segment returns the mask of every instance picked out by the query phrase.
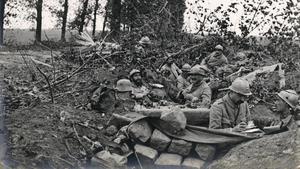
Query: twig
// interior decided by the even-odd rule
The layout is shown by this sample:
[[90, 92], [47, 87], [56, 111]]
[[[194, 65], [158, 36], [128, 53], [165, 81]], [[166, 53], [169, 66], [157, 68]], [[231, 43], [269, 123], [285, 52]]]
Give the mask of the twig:
[[[60, 80], [53, 83], [52, 82], [52, 86], [55, 86], [60, 84], [66, 81], [75, 75], [86, 65], [88, 65], [86, 64], [95, 57], [93, 57], [94, 55], [91, 57], [83, 64], [74, 71], [72, 72], [63, 79]], [[42, 89], [46, 88], [45, 85]]]
[[163, 63], [159, 66], [159, 71], [162, 67], [170, 58], [175, 57], [179, 55], [181, 55], [189, 52], [202, 46], [202, 42], [201, 44], [198, 44], [185, 49], [179, 51], [168, 56]]
[[[256, 16], [259, 10], [259, 8], [264, 1], [265, 0], [260, 0], [260, 2], [257, 7], [256, 9], [257, 9], [253, 15], [253, 16], [249, 24], [249, 27], [247, 28], [248, 32], [248, 34], [246, 34], [243, 38], [247, 36], [250, 32], [251, 31], [249, 31]], [[251, 33], [253, 31], [252, 29]], [[260, 23], [262, 23], [261, 21]]]
[[75, 168], [75, 166], [70, 162], [58, 156], [56, 156], [54, 157], [70, 165]]
[[141, 169], [143, 169], [143, 167], [137, 154], [135, 150], [134, 153], [137, 159], [139, 165]]
[[[55, 81], [56, 78], [56, 71], [54, 63], [53, 51], [52, 48], [49, 47], [51, 55], [51, 59], [53, 70], [53, 78], [55, 82], [56, 80]], [[45, 36], [48, 41], [50, 41], [50, 40], [45, 30], [44, 32]]]
[[90, 124], [87, 126], [81, 123], [75, 123], [83, 127], [89, 128], [95, 130], [99, 131], [103, 131], [103, 126], [102, 128], [98, 128], [97, 126], [90, 125]]
[[47, 76], [36, 64], [31, 58], [32, 63], [34, 64], [36, 68], [42, 75], [45, 79], [48, 85], [51, 98], [51, 102], [54, 103], [53, 91], [48, 77]]
[[158, 12], [159, 15], [166, 7], [168, 3], [168, 1], [165, 1], [164, 5]]
[[68, 143], [67, 138], [64, 138], [64, 143], [67, 149], [68, 155], [70, 157], [76, 161], [77, 161], [77, 165], [79, 169], [81, 166], [81, 162], [71, 154], [71, 151]]
[[[84, 66], [88, 64], [90, 60], [91, 61], [93, 59], [96, 54], [91, 54], [93, 55], [89, 55], [92, 57], [89, 57], [85, 63], [84, 63], [79, 67], [64, 78], [58, 81], [54, 81], [52, 84], [52, 86], [55, 86], [60, 84], [66, 81], [75, 75], [82, 69], [84, 68]], [[110, 34], [109, 32], [103, 39], [100, 45], [101, 47], [105, 41], [105, 40]], [[102, 48], [99, 53], [101, 53], [103, 48]], [[46, 86], [42, 86], [44, 87], [42, 89], [46, 88]]]
[[84, 145], [81, 140], [79, 136], [74, 123], [72, 125], [73, 129], [78, 141], [84, 149], [85, 150], [87, 155], [88, 155], [89, 151], [88, 150]]
[[24, 56], [25, 55], [20, 52], [22, 51], [19, 51], [23, 60], [24, 60], [24, 62], [30, 73], [34, 76], [36, 76], [35, 72], [33, 72], [31, 68], [27, 62]]

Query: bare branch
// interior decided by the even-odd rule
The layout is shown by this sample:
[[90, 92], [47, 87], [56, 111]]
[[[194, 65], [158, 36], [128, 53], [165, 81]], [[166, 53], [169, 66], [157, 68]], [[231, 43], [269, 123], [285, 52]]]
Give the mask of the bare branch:
[[35, 66], [36, 68], [42, 75], [45, 79], [48, 85], [51, 98], [51, 102], [54, 103], [53, 91], [51, 85], [51, 84], [48, 77], [47, 76], [37, 65], [34, 61], [30, 58], [32, 62]]

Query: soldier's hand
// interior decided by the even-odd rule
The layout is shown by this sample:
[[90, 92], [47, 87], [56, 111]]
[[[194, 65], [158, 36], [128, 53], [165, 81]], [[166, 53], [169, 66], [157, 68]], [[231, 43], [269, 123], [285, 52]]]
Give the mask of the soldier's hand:
[[193, 103], [197, 102], [199, 99], [196, 97], [195, 97], [190, 101]]
[[242, 122], [240, 123], [232, 129], [232, 131], [237, 132], [241, 132], [245, 130], [246, 130], [246, 128], [247, 124], [244, 122]]

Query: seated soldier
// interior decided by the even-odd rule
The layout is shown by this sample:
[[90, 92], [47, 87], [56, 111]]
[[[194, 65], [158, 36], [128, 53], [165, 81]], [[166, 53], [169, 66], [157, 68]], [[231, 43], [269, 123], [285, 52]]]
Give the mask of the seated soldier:
[[223, 47], [220, 45], [218, 45], [215, 47], [215, 51], [213, 52], [205, 58], [202, 61], [200, 65], [205, 65], [213, 72], [215, 72], [218, 68], [226, 65], [227, 63], [228, 65], [228, 61], [227, 59], [223, 53]]
[[246, 128], [247, 124], [250, 120], [250, 113], [248, 104], [246, 101], [247, 97], [251, 95], [250, 87], [248, 81], [241, 78], [236, 78], [228, 89], [230, 90], [223, 98], [219, 99], [213, 103], [210, 109], [210, 115], [209, 128], [216, 129], [225, 129], [231, 131], [239, 132], [244, 130]]
[[136, 69], [134, 69], [130, 72], [129, 77], [129, 78], [133, 85], [132, 88], [132, 92], [134, 99], [138, 100], [142, 100], [144, 97], [148, 95], [149, 91], [149, 90], [145, 85], [144, 87], [141, 75], [141, 72], [138, 70]]
[[128, 111], [133, 110], [133, 109], [135, 105], [135, 101], [131, 98], [132, 96], [131, 91], [132, 93], [132, 86], [131, 82], [127, 79], [122, 79], [118, 80], [115, 88], [113, 89], [104, 88], [100, 90], [100, 89], [96, 90], [93, 94], [91, 101], [92, 107], [93, 108], [103, 113], [120, 113]]
[[188, 76], [189, 71], [190, 73], [191, 67], [189, 64], [184, 64], [182, 67], [182, 74], [178, 76], [177, 81], [177, 86], [179, 90], [182, 90], [186, 88], [190, 85], [190, 82], [187, 80]]
[[[268, 129], [264, 128], [264, 130], [268, 130], [267, 132], [269, 133], [275, 131], [283, 130], [288, 129], [291, 125], [294, 119], [293, 117], [295, 114], [297, 108], [298, 102], [299, 97], [296, 91], [292, 90], [286, 90], [279, 92], [277, 95], [277, 100], [275, 101], [275, 105], [274, 110], [279, 114], [280, 118], [280, 120], [278, 120], [270, 122], [270, 128]], [[261, 124], [255, 120], [254, 119], [254, 123], [259, 127], [266, 127], [264, 126], [260, 126]]]
[[196, 67], [192, 67], [190, 73], [189, 71], [191, 85], [189, 86], [184, 90], [183, 90], [182, 94], [184, 98], [186, 103], [190, 102], [197, 106], [208, 107], [210, 106], [211, 100], [211, 90], [207, 83], [206, 83], [204, 79], [205, 79], [207, 72], [206, 73], [204, 68], [203, 70], [202, 68], [198, 66]]

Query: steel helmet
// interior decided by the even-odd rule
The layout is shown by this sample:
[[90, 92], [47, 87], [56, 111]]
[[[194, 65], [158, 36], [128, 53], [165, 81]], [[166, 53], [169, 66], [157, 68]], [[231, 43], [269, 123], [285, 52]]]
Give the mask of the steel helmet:
[[216, 50], [220, 50], [223, 51], [223, 47], [221, 45], [217, 45], [215, 48]]
[[132, 69], [129, 75], [130, 77], [137, 73], [141, 73], [140, 70], [136, 69]]
[[185, 71], [190, 72], [191, 70], [191, 66], [190, 65], [186, 63], [186, 65], [185, 63], [182, 67], [182, 71]]
[[298, 95], [296, 91], [292, 90], [284, 90], [277, 94], [280, 98], [286, 102], [287, 104], [293, 108], [296, 108], [298, 104], [299, 95]]
[[248, 81], [244, 79], [240, 78], [238, 78], [234, 80], [229, 88], [231, 91], [247, 96], [253, 95], [252, 94], [250, 90], [250, 86]]
[[132, 91], [132, 82], [131, 84], [130, 80], [126, 79], [120, 79], [119, 81], [118, 79], [115, 89], [120, 92], [127, 92]]
[[196, 65], [192, 67], [189, 73], [191, 75], [199, 75], [206, 76], [207, 73], [205, 68], [199, 65], [197, 67]]
[[147, 36], [145, 36], [141, 38], [139, 42], [141, 44], [149, 44], [147, 45], [151, 44], [151, 41], [149, 37]]

